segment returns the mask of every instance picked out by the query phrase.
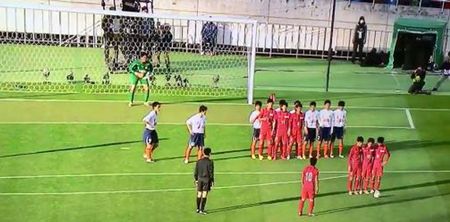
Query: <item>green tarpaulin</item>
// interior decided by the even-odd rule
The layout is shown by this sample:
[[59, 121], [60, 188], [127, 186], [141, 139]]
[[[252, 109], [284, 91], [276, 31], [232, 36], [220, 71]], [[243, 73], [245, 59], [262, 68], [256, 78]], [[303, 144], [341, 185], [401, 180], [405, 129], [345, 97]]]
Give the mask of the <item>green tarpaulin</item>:
[[394, 54], [396, 46], [398, 36], [400, 32], [405, 32], [423, 34], [436, 34], [436, 42], [433, 54], [436, 63], [440, 65], [442, 63], [444, 56], [443, 47], [444, 39], [444, 35], [447, 23], [443, 21], [427, 19], [403, 18], [399, 18], [395, 21], [394, 25], [392, 39], [390, 50], [389, 63], [387, 67], [391, 69], [393, 68], [394, 60]]

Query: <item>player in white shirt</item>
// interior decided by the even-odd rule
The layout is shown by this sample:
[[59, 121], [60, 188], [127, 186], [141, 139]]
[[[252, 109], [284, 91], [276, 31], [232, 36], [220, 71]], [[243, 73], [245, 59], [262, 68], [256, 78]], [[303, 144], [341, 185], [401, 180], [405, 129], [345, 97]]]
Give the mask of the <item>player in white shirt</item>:
[[259, 119], [260, 112], [262, 105], [261, 101], [256, 101], [255, 104], [255, 110], [250, 114], [249, 121], [252, 124], [253, 132], [251, 147], [251, 157], [252, 159], [256, 159], [255, 153], [255, 149], [258, 141], [259, 141], [260, 133], [261, 123]]
[[343, 140], [345, 129], [347, 117], [347, 113], [345, 109], [344, 110], [345, 105], [345, 101], [339, 101], [338, 103], [338, 107], [333, 113], [333, 131], [331, 139], [330, 150], [330, 156], [331, 158], [335, 157], [333, 155], [334, 143], [337, 138], [338, 142], [339, 157], [342, 158], [344, 157], [342, 153], [343, 153]]
[[158, 102], [153, 102], [152, 105], [152, 111], [143, 118], [143, 121], [145, 125], [145, 127], [143, 135], [143, 140], [145, 144], [144, 157], [146, 160], [146, 162], [150, 163], [154, 162], [153, 155], [154, 150], [158, 147], [159, 143], [159, 140], [158, 135], [156, 131], [157, 121], [157, 116], [160, 110], [161, 104]]
[[206, 117], [207, 107], [203, 105], [202, 104], [199, 108], [199, 112], [196, 114], [190, 117], [186, 122], [187, 127], [190, 136], [188, 146], [185, 151], [185, 154], [184, 163], [188, 163], [192, 148], [197, 146], [198, 150], [197, 155], [197, 160], [201, 159], [203, 154], [204, 142], [204, 140], [206, 136], [205, 132], [206, 124]]
[[318, 121], [319, 113], [316, 109], [316, 103], [317, 102], [313, 101], [310, 104], [309, 109], [305, 114], [305, 123], [304, 125], [306, 138], [304, 139], [302, 150], [306, 150], [307, 143], [309, 146], [309, 157], [312, 158], [312, 152], [318, 131]]
[[324, 152], [324, 157], [328, 159], [328, 148], [333, 128], [333, 112], [330, 108], [331, 104], [331, 100], [325, 100], [324, 104], [324, 108], [319, 112], [319, 136], [317, 147], [317, 159], [320, 158], [320, 149], [322, 144], [323, 144]]

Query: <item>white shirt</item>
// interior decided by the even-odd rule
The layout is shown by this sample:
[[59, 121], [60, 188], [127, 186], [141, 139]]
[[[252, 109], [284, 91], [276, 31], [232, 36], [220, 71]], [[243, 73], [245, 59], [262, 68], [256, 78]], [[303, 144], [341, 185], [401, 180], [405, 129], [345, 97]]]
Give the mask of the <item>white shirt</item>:
[[201, 114], [202, 113], [197, 113], [189, 118], [185, 123], [191, 126], [191, 132], [194, 133], [199, 133], [204, 134], [205, 130], [206, 122], [206, 116]]
[[258, 118], [258, 117], [260, 113], [260, 111], [254, 110], [250, 115], [249, 122], [252, 123], [254, 129], [260, 129], [261, 127], [261, 123], [259, 119]]
[[333, 125], [333, 111], [331, 110], [322, 109], [319, 113], [319, 126], [322, 127], [332, 127]]
[[335, 109], [333, 113], [333, 126], [336, 127], [345, 127], [346, 121], [346, 110]]
[[317, 123], [319, 116], [319, 112], [317, 110], [311, 111], [313, 110], [308, 110], [305, 114], [305, 126], [308, 128], [315, 128], [317, 127]]
[[154, 111], [152, 111], [144, 117], [143, 120], [145, 123], [145, 128], [150, 130], [154, 130], [156, 129], [157, 121], [157, 113]]

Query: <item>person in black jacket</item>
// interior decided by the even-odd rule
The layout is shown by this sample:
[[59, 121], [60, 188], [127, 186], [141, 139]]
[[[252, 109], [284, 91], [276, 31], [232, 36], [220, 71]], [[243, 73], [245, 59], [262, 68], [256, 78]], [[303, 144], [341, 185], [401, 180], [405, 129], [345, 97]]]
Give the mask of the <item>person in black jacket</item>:
[[210, 191], [214, 183], [214, 166], [213, 162], [210, 158], [211, 150], [210, 148], [205, 148], [203, 152], [203, 158], [197, 161], [194, 174], [195, 183], [197, 188], [197, 197], [196, 201], [197, 205], [197, 213], [205, 215], [206, 213], [204, 209], [206, 204], [208, 192]]
[[422, 67], [418, 67], [411, 75], [410, 78], [411, 78], [413, 82], [408, 91], [408, 93], [413, 94], [430, 94], [430, 92], [428, 91], [423, 90], [423, 88], [425, 84], [426, 71]]
[[362, 57], [364, 44], [366, 43], [367, 31], [367, 27], [364, 16], [361, 16], [357, 25], [356, 24], [353, 40], [353, 48], [352, 59], [352, 63], [355, 63], [355, 58], [358, 53], [359, 61], [362, 62]]

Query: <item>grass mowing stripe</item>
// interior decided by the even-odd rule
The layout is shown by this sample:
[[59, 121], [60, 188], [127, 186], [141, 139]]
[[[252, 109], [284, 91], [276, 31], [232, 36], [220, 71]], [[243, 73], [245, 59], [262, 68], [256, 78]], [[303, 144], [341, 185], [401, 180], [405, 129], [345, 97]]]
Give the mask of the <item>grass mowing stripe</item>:
[[[131, 190], [124, 190], [102, 191], [89, 191], [67, 192], [16, 192], [10, 193], [6, 192], [4, 193], [0, 193], [0, 196], [32, 196], [55, 195], [76, 195], [99, 194], [124, 194], [145, 193], [168, 192], [196, 191], [197, 188], [191, 187], [189, 188], [175, 188], [165, 189]], [[213, 190], [231, 189], [240, 188], [256, 187], [277, 185], [290, 184], [296, 184], [300, 182], [299, 180], [293, 180], [291, 181], [277, 182], [263, 183], [255, 184], [239, 185], [225, 186], [217, 187], [213, 187]], [[318, 180], [322, 181], [347, 177], [346, 175], [340, 175], [342, 176], [337, 176], [320, 179]]]
[[[0, 176], [0, 179], [27, 179], [50, 178], [56, 178], [89, 177], [104, 177], [127, 176], [173, 176], [192, 175], [192, 172], [138, 172], [134, 173], [110, 173], [88, 174], [66, 174], [44, 175], [18, 175], [4, 176]], [[216, 172], [215, 175], [269, 175], [292, 174], [300, 174], [300, 172], [294, 171], [280, 171], [258, 172], [247, 172]], [[385, 173], [400, 174], [430, 173], [450, 173], [450, 170], [389, 170], [383, 172]], [[347, 171], [320, 171], [321, 174], [347, 174]]]
[[[92, 121], [94, 122], [76, 121], [54, 121], [56, 122], [48, 121], [49, 122], [43, 121], [22, 121], [24, 122], [18, 121], [15, 122], [11, 121], [6, 122], [0, 122], [0, 125], [34, 125], [32, 124], [41, 125], [71, 125], [69, 124], [78, 125], [140, 125], [144, 123], [140, 122], [98, 122]], [[400, 126], [359, 126], [355, 125], [353, 126], [345, 126], [348, 128], [365, 128], [386, 129], [414, 129], [410, 127]], [[209, 123], [206, 125], [217, 126], [243, 126], [248, 127], [252, 124], [242, 123]], [[166, 123], [162, 122], [157, 125], [185, 125], [185, 123], [181, 123], [167, 122]]]
[[[9, 102], [50, 102], [60, 102], [83, 103], [124, 103], [125, 107], [128, 104], [129, 100], [81, 100], [59, 99], [32, 99], [4, 98], [0, 98], [0, 102], [4, 101]], [[450, 111], [450, 108], [432, 108], [410, 107], [392, 107], [370, 106], [346, 106], [346, 109], [380, 109], [399, 110], [403, 110], [407, 109], [417, 111]], [[231, 103], [215, 102], [179, 102], [175, 103], [167, 101], [159, 101], [162, 103], [168, 105], [187, 104], [200, 105], [202, 104], [207, 105], [242, 106], [247, 106], [251, 107], [253, 105], [246, 104], [245, 102], [239, 103], [235, 103], [229, 102]], [[140, 106], [137, 103], [136, 106]]]

